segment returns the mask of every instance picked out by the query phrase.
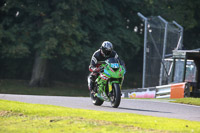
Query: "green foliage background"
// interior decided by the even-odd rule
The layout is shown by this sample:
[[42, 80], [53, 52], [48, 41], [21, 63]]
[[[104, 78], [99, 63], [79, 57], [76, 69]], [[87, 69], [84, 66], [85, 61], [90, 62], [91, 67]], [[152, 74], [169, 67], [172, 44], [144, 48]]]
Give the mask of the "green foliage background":
[[41, 57], [49, 60], [48, 69], [51, 80], [73, 81], [86, 82], [86, 78], [88, 73], [88, 66], [93, 52], [98, 49], [104, 40], [109, 40], [114, 44], [114, 48], [122, 59], [126, 62], [127, 70], [127, 78], [125, 83], [132, 87], [141, 87], [142, 63], [143, 41], [143, 36], [133, 31], [134, 27], [140, 25], [141, 21], [137, 15], [137, 12], [141, 12], [146, 16], [161, 16], [169, 21], [174, 20], [184, 27], [184, 47], [187, 49], [199, 48], [200, 36], [199, 31], [200, 27], [199, 23], [200, 17], [199, 11], [200, 1], [176, 0], [114, 0], [58, 0], [60, 1], [52, 0], [14, 0], [1, 0], [0, 5], [0, 78], [7, 78], [30, 79], [36, 52], [39, 52]]

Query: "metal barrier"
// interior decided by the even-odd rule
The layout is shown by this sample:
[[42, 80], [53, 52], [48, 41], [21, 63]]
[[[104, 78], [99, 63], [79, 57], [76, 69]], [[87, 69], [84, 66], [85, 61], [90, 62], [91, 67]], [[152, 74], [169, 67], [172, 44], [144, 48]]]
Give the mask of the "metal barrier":
[[171, 89], [171, 85], [165, 85], [161, 86], [156, 86], [156, 98], [170, 98]]
[[127, 98], [181, 98], [188, 97], [190, 94], [190, 88], [187, 82], [182, 82], [184, 83], [178, 83], [166, 85], [159, 86], [147, 88], [140, 88], [136, 89], [122, 90], [122, 97]]
[[185, 82], [181, 83], [179, 83], [167, 85], [160, 86], [156, 86], [156, 98], [184, 98], [186, 95], [186, 91], [188, 94], [188, 90], [187, 83]]
[[134, 89], [122, 90], [121, 94], [122, 92], [122, 97], [127, 98], [155, 98], [156, 93], [156, 89], [155, 87], [152, 87], [148, 88], [140, 88]]

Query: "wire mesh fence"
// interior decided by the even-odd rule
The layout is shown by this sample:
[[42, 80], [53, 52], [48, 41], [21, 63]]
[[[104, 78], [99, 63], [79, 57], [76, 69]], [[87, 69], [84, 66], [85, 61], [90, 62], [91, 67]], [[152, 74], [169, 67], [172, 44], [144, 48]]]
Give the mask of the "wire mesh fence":
[[145, 82], [145, 86], [148, 87], [155, 86], [159, 84], [159, 79], [161, 63], [162, 59], [163, 49], [164, 33], [165, 29], [164, 29], [165, 27], [162, 21], [157, 17], [151, 17], [149, 18], [148, 19], [148, 23], [147, 25], [148, 29], [147, 36], [146, 61], [146, 67]]
[[147, 27], [146, 50], [146, 60], [144, 64], [145, 66], [145, 74], [142, 75], [146, 76], [142, 79], [146, 82], [144, 82], [144, 87], [149, 87], [167, 84], [170, 78], [171, 74], [171, 67], [173, 63], [170, 59], [172, 55], [172, 51], [177, 48], [178, 48], [178, 44], [182, 43], [181, 42], [181, 33], [179, 28], [174, 25], [174, 23], [163, 22], [158, 16], [151, 16], [146, 19], [147, 23]]

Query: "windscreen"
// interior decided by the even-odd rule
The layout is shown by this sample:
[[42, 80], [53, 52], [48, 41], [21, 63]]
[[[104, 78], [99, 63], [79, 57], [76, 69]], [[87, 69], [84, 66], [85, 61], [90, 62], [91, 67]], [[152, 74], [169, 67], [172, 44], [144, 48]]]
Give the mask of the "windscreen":
[[109, 64], [110, 64], [111, 68], [119, 68], [119, 64], [118, 59], [114, 58], [110, 58], [105, 61]]

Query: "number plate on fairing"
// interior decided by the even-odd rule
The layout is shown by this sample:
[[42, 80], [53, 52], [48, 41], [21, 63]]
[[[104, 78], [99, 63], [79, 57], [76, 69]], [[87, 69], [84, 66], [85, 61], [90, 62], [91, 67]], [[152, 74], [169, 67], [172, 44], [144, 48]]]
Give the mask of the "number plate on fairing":
[[111, 68], [119, 68], [119, 64], [117, 63], [111, 63]]

